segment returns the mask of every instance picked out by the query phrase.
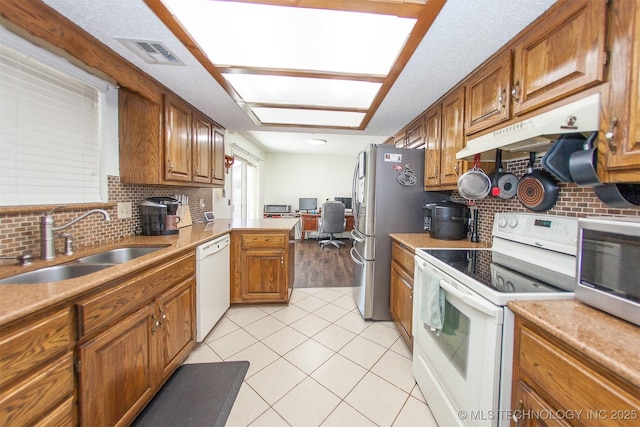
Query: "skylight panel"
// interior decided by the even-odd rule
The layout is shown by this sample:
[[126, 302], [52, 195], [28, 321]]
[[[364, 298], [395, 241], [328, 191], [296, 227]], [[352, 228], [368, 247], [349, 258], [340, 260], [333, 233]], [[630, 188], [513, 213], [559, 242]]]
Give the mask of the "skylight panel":
[[364, 117], [364, 113], [316, 110], [271, 108], [255, 107], [253, 111], [262, 123], [271, 124], [314, 126], [347, 127], [358, 127]]
[[352, 108], [368, 109], [382, 84], [362, 81], [311, 78], [265, 75], [243, 74], [225, 74], [223, 75], [247, 103], [284, 104]]
[[194, 38], [213, 63], [219, 66], [239, 66], [265, 68], [384, 75], [388, 73], [407, 39], [415, 23], [415, 19], [375, 14], [266, 5], [237, 2], [202, 0], [163, 0]]

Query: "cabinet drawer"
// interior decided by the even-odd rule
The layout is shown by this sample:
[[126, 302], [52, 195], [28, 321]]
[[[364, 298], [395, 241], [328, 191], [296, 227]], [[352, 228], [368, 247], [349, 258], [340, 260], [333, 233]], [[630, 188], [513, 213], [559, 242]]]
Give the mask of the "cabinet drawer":
[[398, 263], [403, 269], [413, 277], [414, 271], [414, 253], [405, 246], [394, 241], [392, 244], [392, 259]]
[[7, 426], [30, 425], [44, 415], [49, 413], [50, 408], [57, 406], [56, 403], [62, 399], [72, 396], [74, 389], [73, 353], [69, 352], [57, 361], [46, 366], [13, 388], [5, 390], [0, 394], [0, 425]]
[[74, 421], [75, 420], [74, 411], [74, 401], [73, 397], [70, 397], [48, 413], [44, 418], [34, 424], [34, 427], [46, 427], [69, 426], [76, 424]]
[[134, 278], [115, 286], [104, 292], [77, 302], [78, 312], [78, 329], [80, 338], [93, 332], [146, 303], [171, 286], [195, 274], [195, 254], [191, 252], [170, 260], [160, 266], [151, 267], [142, 273], [137, 274]]
[[[624, 388], [609, 374], [593, 365], [585, 363], [528, 327], [523, 327], [520, 333], [519, 369], [526, 382], [537, 384], [533, 387], [541, 393], [551, 393], [552, 395], [543, 397], [559, 409], [568, 408], [575, 410], [614, 410], [618, 411], [631, 410], [637, 410], [640, 406], [640, 401]], [[611, 425], [615, 425], [615, 420], [609, 420]]]
[[21, 323], [18, 329], [11, 329], [0, 333], [0, 386], [9, 382], [32, 371], [36, 366], [57, 353], [62, 351], [70, 346], [72, 339], [72, 316], [70, 308], [65, 308], [43, 318], [37, 319], [31, 322], [27, 320]]
[[246, 233], [241, 235], [242, 239], [242, 249], [263, 248], [281, 248], [285, 247], [285, 234], [250, 233], [252, 234]]

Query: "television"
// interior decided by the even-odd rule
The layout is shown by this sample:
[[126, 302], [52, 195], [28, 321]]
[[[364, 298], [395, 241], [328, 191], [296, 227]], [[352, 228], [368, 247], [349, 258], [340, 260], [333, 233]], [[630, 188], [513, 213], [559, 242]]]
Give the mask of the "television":
[[317, 198], [299, 198], [299, 210], [302, 211], [316, 210], [317, 208]]
[[345, 209], [352, 209], [352, 198], [350, 197], [335, 197], [334, 200], [337, 201], [341, 202], [345, 205]]

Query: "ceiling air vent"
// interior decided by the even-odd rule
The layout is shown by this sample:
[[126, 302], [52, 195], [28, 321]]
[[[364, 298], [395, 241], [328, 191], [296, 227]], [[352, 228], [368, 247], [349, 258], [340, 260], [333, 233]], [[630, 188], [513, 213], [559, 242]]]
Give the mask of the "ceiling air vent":
[[118, 40], [148, 63], [153, 64], [178, 65], [186, 65], [176, 57], [168, 48], [158, 41], [127, 39], [123, 39], [119, 38]]

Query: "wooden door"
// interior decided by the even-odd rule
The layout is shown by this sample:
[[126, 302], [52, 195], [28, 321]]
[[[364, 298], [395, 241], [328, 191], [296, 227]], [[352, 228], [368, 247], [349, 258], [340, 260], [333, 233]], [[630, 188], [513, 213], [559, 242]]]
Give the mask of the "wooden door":
[[212, 152], [213, 158], [212, 163], [213, 167], [212, 176], [212, 184], [224, 185], [225, 171], [225, 141], [224, 134], [221, 130], [215, 129], [213, 131], [213, 148]]
[[424, 184], [425, 188], [430, 187], [437, 187], [441, 184], [439, 180], [441, 137], [441, 119], [442, 115], [441, 104], [439, 103], [430, 108], [425, 114], [425, 171]]
[[136, 414], [151, 398], [156, 389], [157, 343], [158, 326], [156, 326], [155, 304], [151, 303], [113, 326], [103, 333], [77, 348], [80, 367], [78, 376], [80, 424], [86, 426], [105, 426], [128, 425]]
[[165, 169], [164, 180], [173, 181], [185, 181], [190, 182], [192, 178], [191, 123], [191, 110], [189, 106], [177, 98], [167, 94], [164, 100], [164, 111], [165, 115], [164, 130], [165, 142], [164, 140]]
[[466, 83], [466, 133], [471, 134], [509, 119], [511, 102], [511, 51], [506, 51], [474, 73]]
[[532, 414], [554, 414], [558, 412], [547, 402], [526, 384], [521, 381], [515, 381], [512, 396], [512, 404], [513, 414], [509, 425], [521, 427], [536, 427], [557, 426], [567, 427], [571, 425], [564, 420], [556, 417], [532, 416]]
[[605, 47], [606, 0], [573, 0], [565, 2], [564, 6], [555, 14], [536, 26], [515, 45], [513, 94], [514, 111], [516, 115], [550, 103], [604, 81]]
[[612, 18], [609, 32], [611, 55], [610, 74], [604, 119], [601, 127], [607, 134], [601, 136], [598, 147], [598, 164], [605, 165], [605, 170], [599, 170], [602, 179], [608, 182], [640, 182], [640, 16], [640, 5], [636, 0], [612, 3]]
[[287, 295], [287, 286], [285, 272], [285, 251], [281, 249], [246, 249], [242, 251], [241, 260], [241, 296], [244, 301], [286, 301]]
[[193, 111], [192, 121], [193, 129], [192, 148], [193, 160], [193, 182], [212, 183], [212, 175], [213, 167], [212, 160], [213, 144], [212, 140], [213, 134], [213, 124], [206, 116], [196, 111]]
[[457, 181], [459, 177], [463, 172], [463, 160], [456, 160], [456, 153], [464, 147], [464, 98], [465, 88], [462, 86], [447, 96], [442, 103], [442, 131], [440, 177], [440, 185], [452, 189], [457, 188]]
[[401, 335], [411, 350], [412, 348], [412, 326], [413, 304], [413, 277], [406, 272], [397, 262], [393, 261], [391, 263], [390, 292], [390, 305], [391, 313], [396, 323], [399, 327]]
[[424, 116], [420, 116], [417, 121], [413, 122], [408, 128], [406, 134], [406, 143], [405, 147], [415, 149], [424, 147], [425, 143], [424, 139], [425, 133]]
[[195, 292], [195, 278], [192, 277], [159, 297], [157, 300], [158, 314], [161, 336], [160, 369], [162, 369], [161, 378], [165, 378], [173, 372], [195, 344]]

